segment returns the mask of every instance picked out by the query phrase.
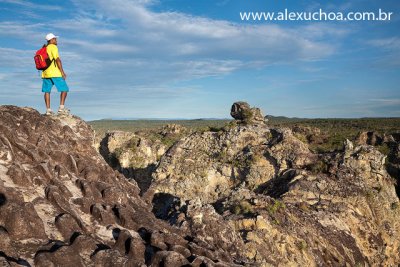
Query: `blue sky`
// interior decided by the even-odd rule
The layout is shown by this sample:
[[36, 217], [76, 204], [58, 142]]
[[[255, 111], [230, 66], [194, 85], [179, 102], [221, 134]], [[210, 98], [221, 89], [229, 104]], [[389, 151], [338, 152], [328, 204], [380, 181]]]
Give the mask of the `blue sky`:
[[[106, 118], [228, 118], [231, 104], [239, 99], [261, 108], [264, 114], [293, 117], [400, 117], [400, 2], [396, 0], [225, 0], [88, 0], [43, 1], [0, 0], [0, 104], [34, 107], [41, 112], [45, 111], [40, 77], [34, 66], [33, 55], [44, 43], [44, 36], [49, 32], [59, 35], [58, 44], [70, 91], [66, 103], [73, 113], [87, 120]], [[285, 9], [296, 12], [313, 12], [322, 9], [326, 12], [376, 12], [380, 9], [393, 13], [391, 21], [241, 21], [239, 12], [279, 12]], [[52, 108], [58, 109], [59, 95], [53, 87]]]

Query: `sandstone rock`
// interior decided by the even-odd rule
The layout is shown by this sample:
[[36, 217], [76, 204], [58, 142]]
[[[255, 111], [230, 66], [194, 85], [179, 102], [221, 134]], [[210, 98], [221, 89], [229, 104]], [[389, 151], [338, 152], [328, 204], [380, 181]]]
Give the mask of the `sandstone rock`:
[[151, 196], [152, 192], [161, 192], [176, 196], [184, 200], [194, 199], [198, 197], [205, 203], [212, 203], [228, 195], [232, 190], [244, 182], [250, 188], [255, 189], [264, 184], [287, 169], [304, 167], [312, 163], [315, 158], [304, 143], [295, 138], [289, 129], [276, 130], [269, 128], [265, 125], [238, 125], [217, 133], [213, 132], [195, 133], [179, 141], [164, 155], [152, 177], [153, 181], [147, 196]]
[[[151, 207], [138, 196], [140, 191], [135, 181], [129, 180], [111, 168], [93, 146], [93, 131], [86, 123], [76, 116], [43, 116], [33, 109], [10, 106], [0, 106], [0, 261], [2, 265], [43, 266], [141, 266], [150, 264], [158, 251], [166, 251], [174, 246], [182, 246], [185, 252], [190, 251], [185, 238], [190, 234], [157, 219], [151, 212]], [[171, 254], [161, 260], [170, 265], [180, 262], [187, 263], [186, 257], [193, 258], [191, 253], [181, 257], [178, 251]], [[158, 240], [159, 248], [155, 251], [151, 239], [154, 232], [160, 235], [154, 234], [153, 239]], [[207, 251], [207, 244], [200, 245]], [[148, 145], [144, 141], [143, 150]], [[116, 229], [121, 229], [119, 237]], [[231, 256], [227, 261], [234, 261]]]
[[0, 257], [0, 266], [5, 267], [9, 267], [11, 266], [9, 262], [8, 262], [6, 258], [2, 257]]
[[71, 215], [66, 213], [62, 213], [55, 218], [55, 225], [60, 232], [66, 241], [67, 240], [76, 232], [78, 232], [82, 231], [82, 230], [78, 224], [78, 223]]
[[107, 133], [101, 142], [99, 151], [106, 161], [114, 168], [123, 174], [125, 177], [133, 179], [137, 182], [142, 191], [146, 191], [150, 185], [151, 179], [151, 173], [154, 169], [156, 164], [160, 158], [166, 151], [166, 146], [159, 140], [150, 140], [144, 137], [131, 133], [118, 131]]
[[[223, 251], [230, 251], [238, 263], [253, 263], [268, 266], [358, 265], [392, 265], [400, 261], [400, 257], [395, 252], [399, 249], [400, 244], [395, 237], [399, 230], [397, 206], [399, 202], [393, 181], [385, 169], [385, 156], [371, 146], [356, 146], [348, 140], [344, 143], [344, 150], [320, 155], [314, 154], [307, 147], [308, 140], [302, 141], [289, 129], [271, 129], [264, 125], [243, 125], [239, 123], [229, 125], [219, 132], [194, 133], [175, 144], [163, 157], [153, 176], [154, 181], [145, 197], [152, 199], [157, 215], [196, 237], [189, 245], [191, 253], [199, 255], [191, 264], [215, 264], [214, 257], [225, 258]], [[197, 247], [201, 240], [207, 241], [213, 254]]]
[[124, 255], [115, 250], [105, 249], [106, 250], [101, 250], [96, 253], [96, 254], [92, 256], [92, 259], [94, 263], [94, 266], [142, 266], [138, 263], [132, 259], [132, 260], [127, 259]]
[[4, 218], [6, 218], [4, 226], [10, 236], [14, 240], [20, 240], [32, 238], [42, 239], [46, 239], [43, 223], [31, 203], [20, 203], [20, 206], [16, 203], [10, 203], [5, 207], [1, 208], [0, 215]]
[[[192, 133], [176, 142], [154, 167], [153, 182], [142, 200], [136, 182], [127, 179], [108, 165], [93, 146], [93, 133], [87, 124], [75, 116], [59, 117], [46, 117], [31, 109], [8, 106], [0, 106], [0, 263], [5, 265], [44, 266], [138, 266], [160, 265], [175, 266], [187, 265], [196, 266], [397, 266], [400, 262], [400, 249], [399, 200], [393, 178], [386, 171], [386, 157], [372, 146], [346, 142], [343, 150], [318, 155], [311, 152], [305, 142], [289, 129], [272, 129], [261, 123], [231, 123], [218, 132]], [[385, 139], [390, 149], [388, 160], [392, 164], [398, 164], [399, 147], [397, 135]], [[137, 151], [138, 155], [154, 144], [140, 141], [144, 146]], [[123, 147], [131, 141], [132, 135], [120, 134], [128, 141], [120, 143]], [[168, 131], [174, 132], [172, 125]], [[118, 150], [116, 143], [113, 149]]]
[[166, 266], [170, 267], [179, 266], [183, 266], [189, 264], [188, 260], [182, 255], [176, 252], [172, 251], [160, 251], [156, 253], [154, 258], [150, 266], [155, 266], [153, 267], [160, 266]]
[[375, 146], [382, 145], [384, 141], [385, 137], [381, 136], [381, 135], [375, 132], [361, 132], [357, 138], [357, 141], [359, 145], [371, 145]]
[[121, 168], [144, 168], [156, 162], [160, 156], [164, 154], [165, 150], [165, 147], [159, 140], [151, 141], [145, 138], [138, 136], [133, 133], [129, 133], [119, 131], [108, 133], [101, 143], [100, 152], [112, 165], [115, 159]]
[[258, 123], [262, 123], [266, 120], [262, 114], [260, 109], [258, 108], [250, 108], [249, 104], [245, 102], [236, 102], [232, 105], [231, 110], [231, 115], [234, 119], [247, 124]]

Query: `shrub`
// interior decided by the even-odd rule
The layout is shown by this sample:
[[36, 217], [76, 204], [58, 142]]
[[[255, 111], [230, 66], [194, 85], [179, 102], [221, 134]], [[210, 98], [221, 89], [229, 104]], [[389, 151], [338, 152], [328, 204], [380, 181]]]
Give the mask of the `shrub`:
[[284, 203], [282, 201], [278, 200], [274, 200], [274, 202], [273, 204], [268, 206], [268, 208], [267, 208], [270, 215], [272, 216], [274, 215], [281, 210], [284, 210], [286, 207]]
[[385, 142], [384, 144], [377, 147], [378, 151], [380, 151], [382, 154], [387, 156], [387, 154], [388, 156], [390, 152], [390, 148]]
[[297, 247], [300, 251], [306, 249], [307, 247], [307, 243], [303, 240], [296, 242], [296, 245]]
[[243, 200], [238, 203], [237, 203], [231, 208], [231, 212], [237, 215], [242, 214], [246, 214], [253, 213], [253, 207], [247, 200]]
[[308, 168], [311, 172], [313, 174], [324, 173], [328, 173], [329, 167], [327, 163], [323, 160], [319, 160], [313, 164], [309, 165]]

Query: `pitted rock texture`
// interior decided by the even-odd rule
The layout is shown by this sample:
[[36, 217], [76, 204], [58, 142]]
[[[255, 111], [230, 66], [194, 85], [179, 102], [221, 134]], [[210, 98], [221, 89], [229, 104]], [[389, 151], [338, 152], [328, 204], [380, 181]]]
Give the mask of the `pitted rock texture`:
[[383, 141], [387, 141], [387, 137], [386, 136], [382, 136], [375, 132], [361, 132], [358, 137], [357, 143], [363, 145], [363, 144], [377, 146], [377, 145], [381, 145], [385, 142]]
[[155, 192], [162, 192], [177, 196], [183, 200], [188, 200], [198, 198], [204, 203], [213, 203], [218, 200], [229, 195], [232, 190], [242, 184], [254, 190], [289, 168], [300, 168], [312, 163], [314, 157], [306, 145], [294, 137], [289, 129], [271, 129], [263, 125], [238, 125], [228, 127], [218, 132], [195, 133], [177, 142], [162, 158], [153, 175], [153, 180], [148, 194]]
[[218, 266], [235, 266], [236, 259], [217, 242], [200, 240], [188, 231], [171, 226], [164, 221], [156, 218], [151, 211], [152, 207], [140, 199], [138, 185], [111, 168], [93, 146], [93, 131], [84, 121], [74, 116], [45, 116], [30, 108], [21, 108], [13, 106], [0, 106], [0, 263], [4, 266], [166, 266]]
[[263, 123], [265, 122], [265, 119], [260, 109], [255, 107], [251, 108], [249, 104], [247, 102], [239, 101], [240, 102], [236, 102], [232, 105], [230, 115], [236, 120], [242, 123], [248, 124]]
[[108, 132], [100, 143], [99, 152], [112, 168], [121, 173], [127, 178], [136, 181], [141, 191], [145, 191], [149, 188], [151, 181], [151, 175], [154, 170], [157, 163], [166, 150], [166, 146], [159, 140], [151, 140], [145, 137], [132, 133], [117, 131], [112, 132]]
[[[375, 132], [361, 132], [358, 137], [357, 143], [361, 144], [365, 144], [384, 147], [388, 148], [388, 156], [386, 164], [388, 172], [390, 173], [392, 177], [397, 178], [399, 184], [400, 182], [400, 133], [395, 133], [388, 135], [382, 135]], [[399, 193], [400, 195], [400, 189], [398, 189]]]
[[111, 164], [118, 164], [120, 168], [136, 168], [134, 169], [145, 168], [154, 163], [165, 153], [166, 147], [158, 140], [152, 141], [132, 133], [118, 131], [107, 133], [100, 146], [100, 152], [103, 156]]
[[153, 182], [145, 197], [152, 202], [156, 216], [185, 231], [191, 232], [197, 239], [216, 242], [234, 255], [239, 255], [244, 265], [269, 266], [397, 266], [400, 262], [400, 204], [395, 188], [395, 181], [386, 171], [385, 156], [372, 146], [368, 145], [357, 146], [347, 140], [343, 146], [343, 150], [322, 154], [315, 154], [288, 129], [272, 129], [265, 125], [245, 125], [232, 123], [219, 132], [195, 133], [180, 140], [163, 156], [153, 175]]

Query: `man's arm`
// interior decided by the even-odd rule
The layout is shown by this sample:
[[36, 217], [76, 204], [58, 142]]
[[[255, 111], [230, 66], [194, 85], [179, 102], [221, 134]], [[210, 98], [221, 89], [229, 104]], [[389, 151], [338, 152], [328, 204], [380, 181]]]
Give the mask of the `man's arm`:
[[60, 58], [57, 58], [56, 61], [57, 66], [59, 69], [61, 73], [63, 78], [66, 79], [66, 75], [63, 69], [62, 64]]

